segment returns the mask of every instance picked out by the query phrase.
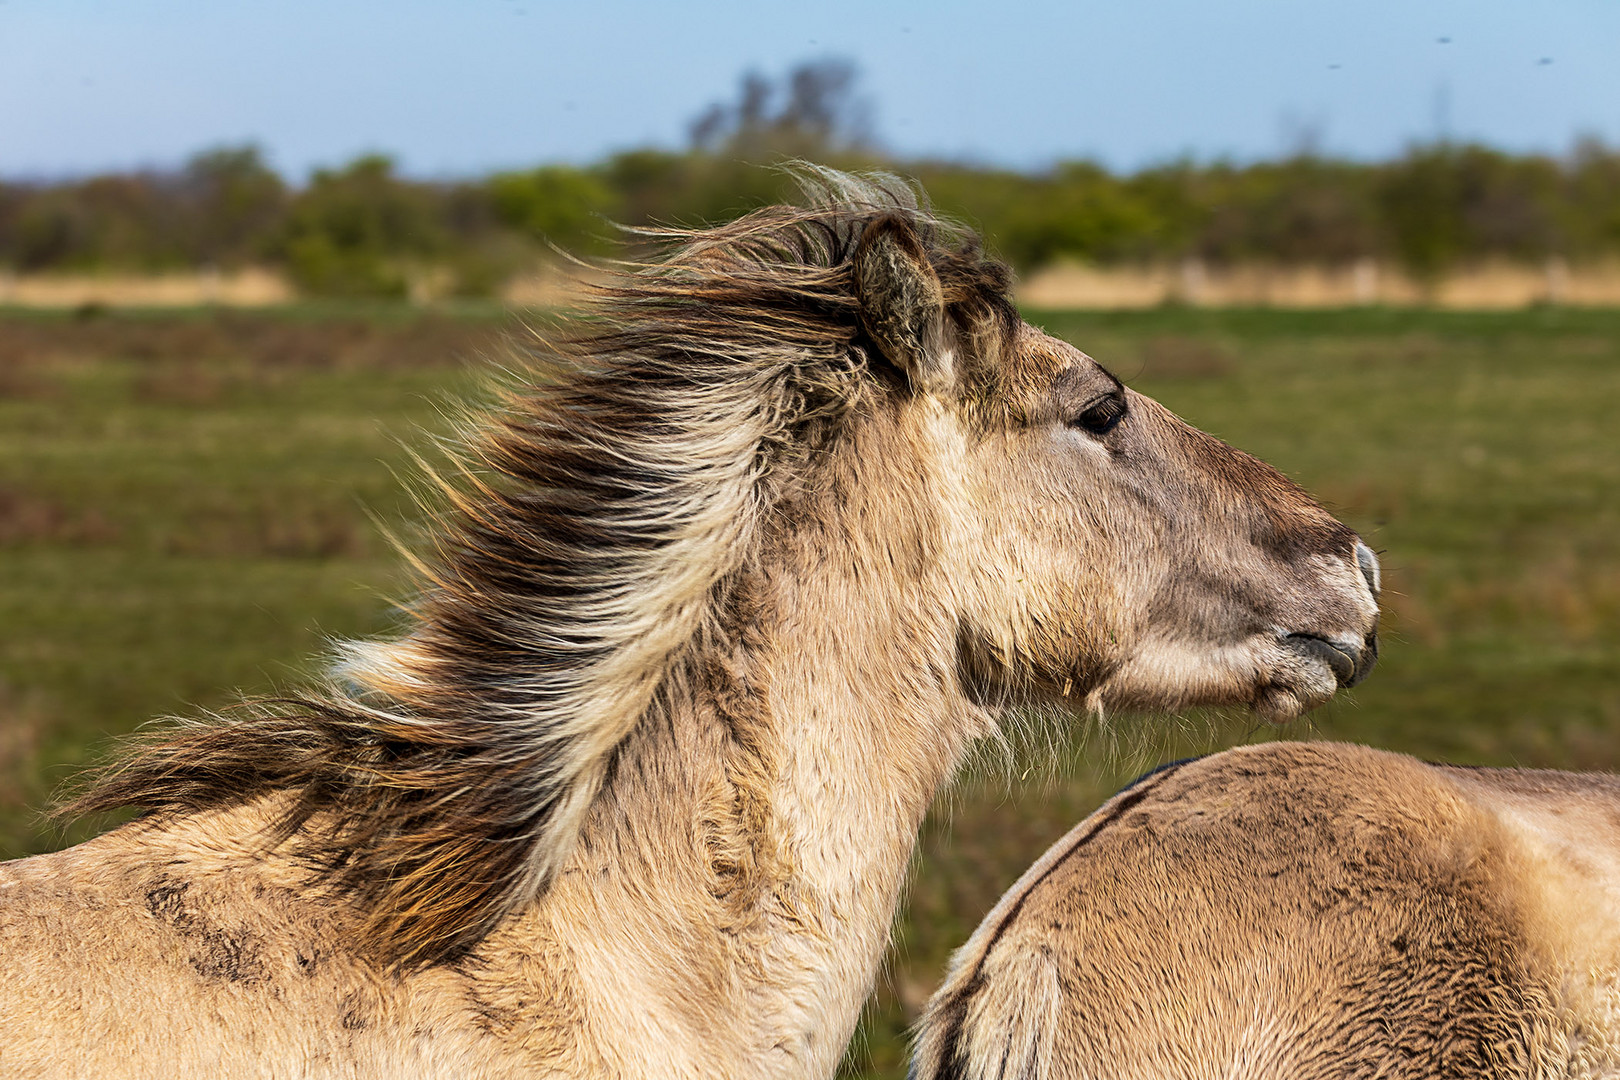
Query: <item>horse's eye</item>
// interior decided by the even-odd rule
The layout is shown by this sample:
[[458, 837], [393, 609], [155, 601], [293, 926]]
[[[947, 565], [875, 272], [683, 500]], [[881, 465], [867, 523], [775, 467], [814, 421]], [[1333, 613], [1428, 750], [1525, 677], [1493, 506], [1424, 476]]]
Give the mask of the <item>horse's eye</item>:
[[1076, 426], [1094, 435], [1104, 435], [1111, 431], [1127, 414], [1127, 407], [1125, 399], [1121, 393], [1098, 399], [1070, 421], [1071, 426]]

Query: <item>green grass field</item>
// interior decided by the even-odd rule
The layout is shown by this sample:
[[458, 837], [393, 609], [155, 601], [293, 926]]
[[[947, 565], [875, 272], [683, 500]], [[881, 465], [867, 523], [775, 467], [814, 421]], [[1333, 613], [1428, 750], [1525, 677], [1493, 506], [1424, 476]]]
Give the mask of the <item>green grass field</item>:
[[[1119, 719], [1104, 733], [1082, 728], [1055, 753], [1029, 753], [973, 771], [927, 825], [895, 951], [850, 1057], [850, 1075], [902, 1073], [904, 1027], [941, 973], [946, 956], [1024, 866], [1122, 780], [1160, 759], [1253, 739], [1329, 736], [1466, 762], [1597, 768], [1620, 766], [1620, 311], [1542, 309], [1492, 315], [1376, 310], [1301, 313], [1168, 309], [1133, 313], [1031, 313], [1032, 320], [1075, 343], [1192, 422], [1274, 463], [1318, 495], [1383, 554], [1386, 584], [1383, 659], [1370, 681], [1303, 722], [1281, 732], [1238, 715]], [[410, 522], [408, 445], [450, 429], [443, 405], [477, 386], [477, 361], [512, 324], [490, 309], [431, 315], [400, 309], [306, 308], [276, 314], [52, 315], [0, 312], [0, 856], [45, 851], [79, 836], [43, 827], [33, 811], [109, 739], [157, 715], [197, 711], [294, 681], [312, 668], [325, 638], [385, 632], [404, 579], [375, 522]]]

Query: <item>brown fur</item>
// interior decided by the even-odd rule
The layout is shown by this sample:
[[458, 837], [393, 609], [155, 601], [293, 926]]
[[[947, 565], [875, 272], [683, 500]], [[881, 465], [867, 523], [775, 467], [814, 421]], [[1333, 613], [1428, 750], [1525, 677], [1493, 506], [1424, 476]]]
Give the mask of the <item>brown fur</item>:
[[[1272, 469], [1188, 427], [1074, 349], [1016, 320], [1006, 272], [894, 182], [809, 173], [811, 206], [768, 209], [712, 231], [660, 234], [670, 249], [607, 287], [592, 314], [533, 357], [526, 383], [477, 427], [439, 519], [409, 627], [399, 640], [345, 646], [329, 687], [161, 733], [75, 807], [146, 806], [145, 819], [67, 852], [0, 868], [0, 960], [0, 1025], [37, 1075], [262, 1075], [310, 1070], [338, 1075], [826, 1075], [834, 1068], [876, 971], [921, 816], [969, 748], [1018, 706], [1165, 707], [1223, 701], [1290, 718], [1366, 672], [1374, 654], [1376, 578], [1356, 537]], [[205, 1018], [159, 1050], [134, 1034], [168, 1014]]]
[[920, 1028], [913, 1077], [1193, 1078], [1555, 1078], [1614, 1076], [1620, 1069], [1620, 944], [1608, 891], [1620, 885], [1611, 852], [1620, 838], [1620, 779], [1609, 776], [1446, 768], [1352, 745], [1282, 743], [1251, 747], [1168, 768], [1125, 790], [1051, 849], [1001, 901], [958, 955]]

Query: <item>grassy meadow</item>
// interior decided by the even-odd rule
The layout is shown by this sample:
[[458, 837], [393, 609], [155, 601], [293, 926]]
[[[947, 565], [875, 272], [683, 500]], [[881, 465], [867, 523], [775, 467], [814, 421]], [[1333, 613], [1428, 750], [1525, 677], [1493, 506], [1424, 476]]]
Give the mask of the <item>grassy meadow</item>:
[[[849, 1075], [900, 1076], [906, 1026], [942, 971], [946, 956], [1024, 866], [1125, 778], [1162, 759], [1254, 739], [1327, 736], [1464, 762], [1588, 768], [1620, 768], [1620, 310], [1541, 309], [1485, 314], [1378, 309], [1306, 312], [1167, 308], [1129, 313], [1029, 312], [1192, 422], [1272, 462], [1316, 493], [1383, 555], [1386, 587], [1382, 661], [1368, 683], [1282, 731], [1235, 715], [1113, 719], [1105, 732], [1084, 724], [1044, 751], [988, 762], [959, 784], [926, 826], [895, 950], [847, 1063]], [[321, 653], [324, 638], [385, 632], [404, 579], [378, 524], [410, 531], [409, 446], [451, 429], [445, 404], [478, 386], [478, 364], [517, 323], [490, 306], [434, 313], [389, 307], [294, 307], [271, 313], [0, 313], [0, 856], [47, 851], [81, 835], [43, 826], [34, 811], [111, 737], [158, 715], [193, 712], [296, 681]]]

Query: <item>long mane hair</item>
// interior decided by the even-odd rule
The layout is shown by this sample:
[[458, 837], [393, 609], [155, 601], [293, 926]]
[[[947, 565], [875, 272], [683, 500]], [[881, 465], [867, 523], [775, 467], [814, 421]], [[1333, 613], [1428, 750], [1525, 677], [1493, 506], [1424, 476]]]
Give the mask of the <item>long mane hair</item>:
[[763, 209], [715, 229], [644, 232], [660, 254], [623, 269], [557, 339], [524, 355], [525, 386], [505, 392], [465, 439], [432, 521], [432, 548], [414, 561], [420, 580], [401, 638], [341, 645], [330, 683], [315, 691], [172, 726], [142, 740], [64, 812], [82, 813], [136, 805], [159, 818], [275, 797], [275, 843], [288, 844], [364, 914], [367, 945], [389, 962], [415, 966], [451, 959], [475, 946], [505, 915], [537, 895], [566, 859], [616, 750], [663, 694], [673, 671], [719, 635], [728, 581], [754, 557], [776, 486], [891, 376], [863, 331], [850, 261], [868, 224], [896, 218], [915, 235], [943, 284], [948, 311], [959, 326], [1012, 323], [1006, 268], [982, 255], [973, 236], [939, 221], [901, 181], [800, 169], [806, 205]]

